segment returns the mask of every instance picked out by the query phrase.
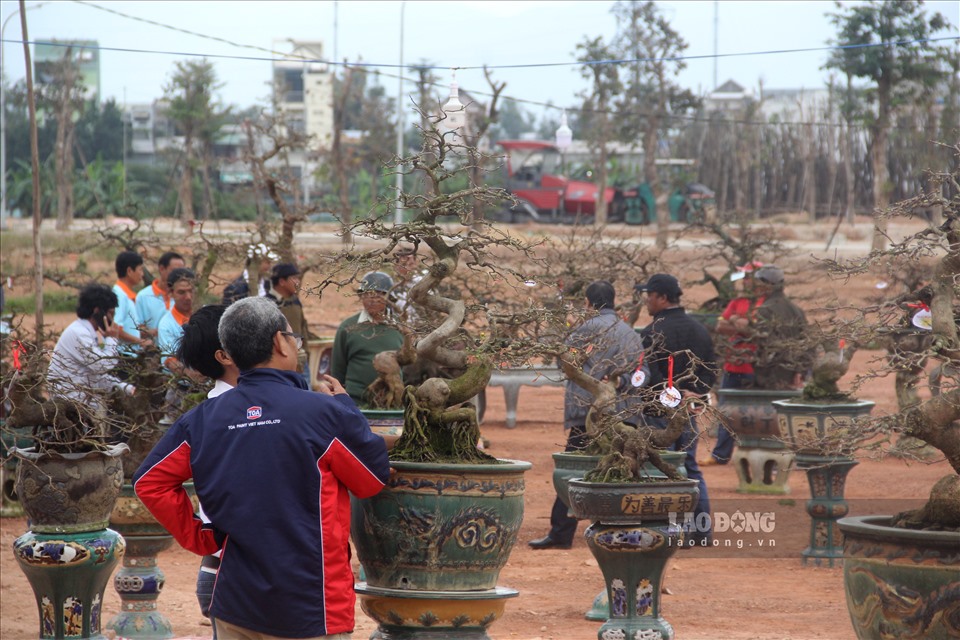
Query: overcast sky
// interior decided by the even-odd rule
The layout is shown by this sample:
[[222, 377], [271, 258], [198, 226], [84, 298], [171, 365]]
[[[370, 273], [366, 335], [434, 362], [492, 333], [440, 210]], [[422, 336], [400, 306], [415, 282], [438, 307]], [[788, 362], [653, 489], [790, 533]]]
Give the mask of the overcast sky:
[[[575, 64], [576, 46], [587, 37], [612, 36], [615, 26], [608, 1], [517, 1], [369, 2], [191, 1], [85, 1], [27, 2], [28, 30], [31, 41], [58, 39], [94, 39], [103, 47], [125, 51], [101, 51], [101, 84], [104, 98], [115, 97], [119, 103], [144, 103], [160, 97], [176, 61], [206, 54], [213, 62], [222, 83], [221, 101], [243, 107], [265, 102], [271, 73], [270, 52], [276, 39], [324, 40], [329, 58], [383, 65], [399, 65], [401, 45], [401, 7], [403, 11], [403, 63], [427, 61], [443, 68], [436, 72], [448, 83], [451, 68], [543, 64], [559, 66], [531, 68], [494, 68], [494, 78], [508, 83], [504, 94], [537, 103], [573, 106], [586, 84]], [[833, 1], [687, 1], [657, 3], [688, 44], [687, 54], [704, 58], [690, 60], [680, 77], [681, 84], [701, 93], [713, 89], [715, 47], [722, 57], [716, 60], [719, 83], [731, 78], [750, 88], [762, 80], [766, 88], [812, 88], [824, 85], [826, 51], [736, 56], [729, 55], [825, 47], [836, 31], [826, 14], [835, 10]], [[17, 2], [2, 0], [2, 19], [11, 17], [3, 34], [4, 74], [14, 81], [25, 75]], [[960, 1], [926, 2], [926, 10], [942, 12], [954, 27], [946, 35], [958, 35]], [[460, 69], [456, 78], [464, 89], [487, 90], [480, 69]], [[398, 93], [397, 77], [381, 78], [390, 96]], [[525, 107], [539, 116], [544, 110], [533, 103]], [[199, 35], [193, 35], [133, 18], [155, 22]], [[398, 69], [384, 66], [381, 71], [395, 76]], [[717, 43], [713, 40], [715, 10], [717, 15]], [[96, 7], [103, 7], [127, 16], [110, 13]], [[231, 45], [204, 36], [228, 40]]]

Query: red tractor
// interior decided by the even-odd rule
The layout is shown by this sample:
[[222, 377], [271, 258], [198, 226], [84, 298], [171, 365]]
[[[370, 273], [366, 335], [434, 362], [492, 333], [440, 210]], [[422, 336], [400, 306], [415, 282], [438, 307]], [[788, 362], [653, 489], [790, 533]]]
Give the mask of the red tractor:
[[[506, 222], [518, 222], [527, 219], [544, 222], [590, 222], [595, 213], [598, 186], [590, 182], [568, 179], [562, 175], [562, 156], [554, 144], [542, 141], [502, 140], [497, 143], [506, 151], [504, 186], [519, 202], [518, 206], [508, 206], [493, 216], [496, 220]], [[616, 222], [624, 220], [624, 194], [609, 186], [604, 193], [607, 204], [609, 222]]]

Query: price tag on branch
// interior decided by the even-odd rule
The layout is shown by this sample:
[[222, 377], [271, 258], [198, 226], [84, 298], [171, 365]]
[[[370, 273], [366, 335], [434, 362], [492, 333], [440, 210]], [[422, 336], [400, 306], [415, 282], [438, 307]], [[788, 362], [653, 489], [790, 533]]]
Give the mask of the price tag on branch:
[[668, 359], [668, 374], [667, 387], [661, 393], [659, 397], [660, 403], [669, 408], [676, 408], [680, 403], [682, 399], [682, 395], [680, 391], [674, 387], [673, 378], [674, 358], [671, 354]]
[[646, 380], [646, 374], [642, 369], [643, 359], [644, 357], [642, 352], [638, 360], [637, 366], [631, 377], [631, 383], [633, 387], [637, 388], [642, 387]]

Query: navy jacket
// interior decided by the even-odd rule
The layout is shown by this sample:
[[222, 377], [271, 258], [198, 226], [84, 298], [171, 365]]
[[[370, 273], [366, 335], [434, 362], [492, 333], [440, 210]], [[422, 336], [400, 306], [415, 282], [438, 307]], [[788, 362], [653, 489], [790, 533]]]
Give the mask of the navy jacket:
[[[349, 558], [350, 508], [348, 490], [363, 499], [379, 492], [390, 475], [384, 439], [372, 433], [366, 420], [347, 395], [329, 396], [308, 391], [300, 373], [261, 368], [243, 372], [236, 388], [202, 403], [176, 421], [134, 475], [135, 494], [182, 546], [198, 554], [207, 555], [222, 547], [223, 551], [211, 609], [212, 616], [241, 627], [280, 637], [301, 638], [348, 632], [354, 628], [355, 595]], [[193, 476], [197, 494], [212, 525], [202, 524], [181, 484]]]
[[[655, 315], [652, 322], [641, 331], [649, 356], [649, 363], [653, 377], [651, 385], [655, 387], [665, 387], [668, 379], [669, 365], [669, 355], [674, 355], [674, 368], [673, 372], [674, 386], [681, 391], [689, 391], [699, 394], [705, 394], [713, 387], [717, 377], [717, 367], [712, 338], [704, 325], [686, 313], [683, 307], [674, 307], [663, 310]], [[700, 361], [700, 365], [694, 366], [691, 354], [695, 355]]]

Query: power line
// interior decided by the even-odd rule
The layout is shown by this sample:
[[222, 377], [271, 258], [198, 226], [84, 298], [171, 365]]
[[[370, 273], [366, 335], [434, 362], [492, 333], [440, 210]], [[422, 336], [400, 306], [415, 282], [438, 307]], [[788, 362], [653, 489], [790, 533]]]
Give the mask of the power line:
[[[676, 56], [660, 58], [639, 58], [547, 63], [532, 63], [508, 65], [453, 66], [445, 65], [406, 65], [406, 68], [434, 70], [463, 70], [541, 68], [572, 66], [620, 65], [645, 62], [701, 60], [705, 59], [754, 56], [885, 47], [897, 47], [936, 42], [960, 40], [960, 36], [945, 36], [937, 38], [929, 38], [887, 43], [873, 43], [850, 45], [837, 45], [825, 47], [758, 51], [721, 54], [709, 54], [690, 56]], [[339, 62], [318, 58], [310, 58], [294, 54], [282, 54], [251, 45], [234, 45], [266, 51], [284, 58], [231, 55], [162, 50], [128, 48], [45, 41], [27, 41], [26, 44], [68, 47], [102, 51], [239, 60], [271, 62], [280, 62], [292, 60], [335, 66], [372, 69], [391, 68], [405, 68], [400, 65], [391, 63]], [[25, 44], [23, 40], [3, 39], [3, 43]], [[230, 42], [211, 36], [203, 36], [223, 42]], [[183, 31], [192, 35], [199, 34]]]
[[[549, 67], [634, 64], [638, 62], [695, 60], [840, 50], [871, 48], [891, 46], [903, 46], [952, 40], [960, 40], [959, 36], [951, 36], [884, 43], [872, 43], [764, 51], [655, 58], [643, 58], [547, 63], [528, 63], [512, 65], [457, 66], [431, 65], [402, 65], [381, 63], [339, 62], [316, 58], [310, 58], [295, 53], [285, 54], [264, 47], [231, 41], [220, 37], [194, 31], [129, 14], [91, 2], [73, 0], [78, 4], [100, 10], [124, 18], [235, 47], [268, 53], [272, 57], [249, 56], [109, 47], [71, 43], [45, 42], [34, 42], [30, 43], [86, 49], [132, 53], [274, 62], [292, 60], [336, 66], [399, 79], [411, 83], [419, 82], [403, 75], [384, 72], [379, 69], [455, 70], [545, 68]], [[648, 111], [615, 112], [623, 115], [657, 116], [664, 119], [694, 122], [713, 122], [713, 118], [667, 113], [656, 114]], [[502, 99], [517, 103], [559, 110], [574, 110], [586, 113], [609, 114], [616, 113], [611, 111], [590, 110], [585, 112], [575, 107], [568, 108], [532, 100], [500, 95]], [[783, 121], [775, 124], [802, 126], [844, 126], [840, 123], [820, 122], [789, 122]], [[753, 126], [767, 126], [772, 123], [725, 118], [725, 122]], [[490, 93], [472, 89], [473, 94], [492, 98]], [[430, 86], [445, 88], [443, 83], [430, 83]], [[24, 43], [11, 39], [9, 42]]]
[[[387, 77], [400, 78], [409, 83], [417, 83], [417, 80], [401, 75], [392, 74], [378, 70], [378, 65], [355, 62], [330, 63], [320, 59], [313, 59], [293, 54], [278, 54], [286, 56], [282, 59], [220, 54], [208, 54], [108, 47], [67, 42], [30, 41], [26, 44], [56, 46], [66, 48], [149, 54], [258, 61], [282, 62], [292, 58], [299, 61], [336, 65], [365, 73], [371, 73]], [[500, 98], [518, 103], [559, 110], [575, 111], [585, 113], [611, 115], [637, 115], [649, 117], [655, 115], [663, 119], [683, 120], [694, 123], [698, 122], [711, 123], [715, 119], [664, 112], [640, 111], [584, 110], [578, 107], [566, 107], [532, 100], [501, 95]], [[753, 126], [805, 126], [809, 125], [835, 127], [852, 126], [848, 124], [819, 121], [780, 121], [776, 123], [725, 118], [723, 122]], [[429, 65], [408, 65], [413, 69], [446, 70], [450, 67]], [[479, 90], [470, 90], [472, 94], [488, 97], [493, 97], [490, 93]], [[960, 40], [960, 36], [932, 39], [928, 41]], [[23, 44], [22, 40], [5, 39], [1, 42]], [[433, 82], [431, 86], [446, 88], [445, 84]], [[755, 54], [721, 54], [721, 56], [738, 55], [759, 55], [762, 51]], [[511, 68], [502, 66], [491, 66], [490, 69]], [[479, 68], [483, 67], [459, 67], [460, 70]], [[254, 45], [244, 45], [234, 45], [258, 49]], [[201, 36], [219, 40], [215, 36]], [[386, 65], [397, 69], [400, 65]], [[917, 40], [912, 43], [924, 42], [928, 40]]]

